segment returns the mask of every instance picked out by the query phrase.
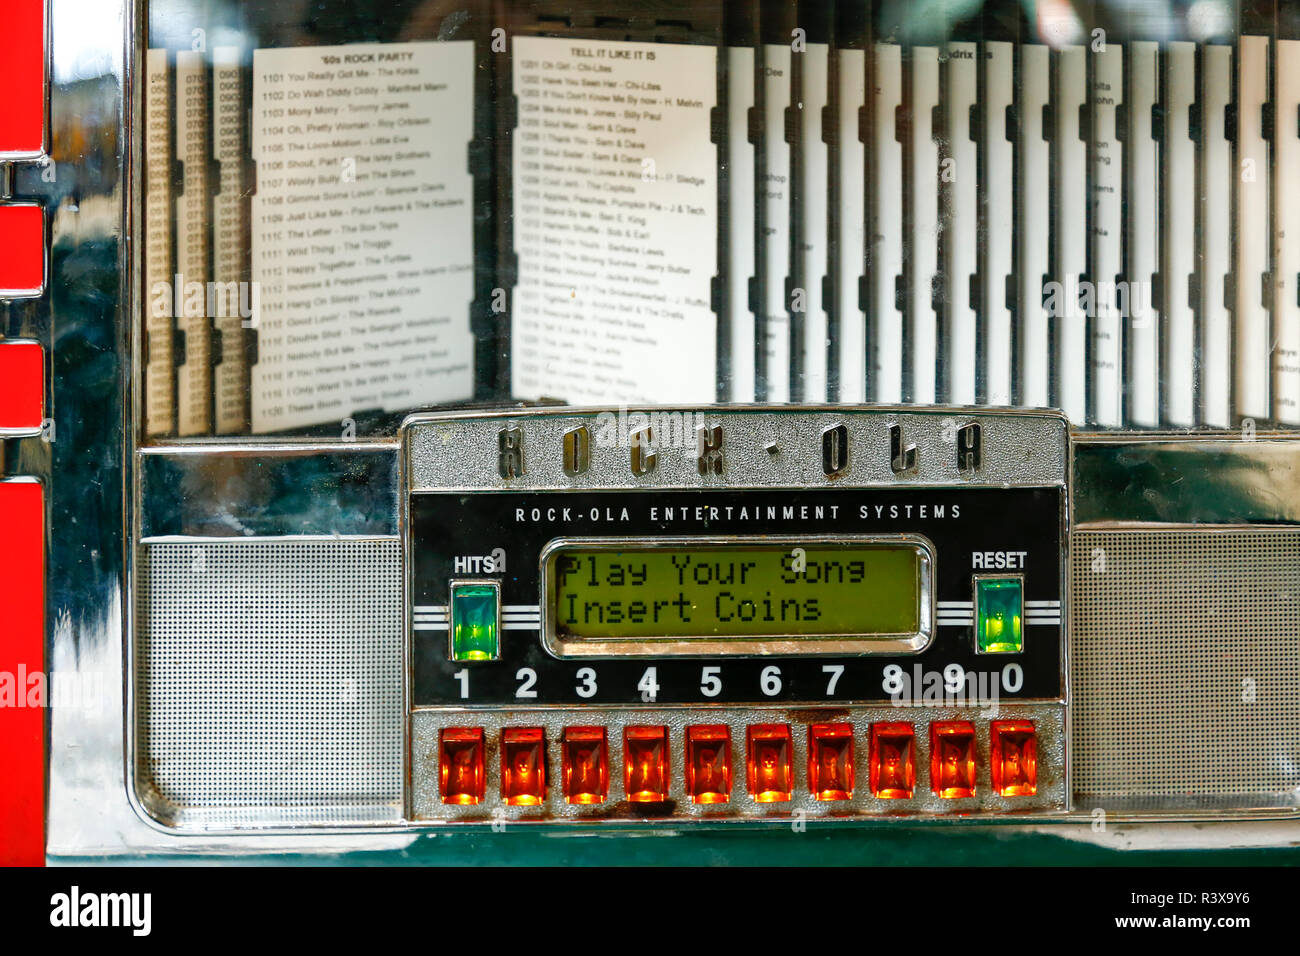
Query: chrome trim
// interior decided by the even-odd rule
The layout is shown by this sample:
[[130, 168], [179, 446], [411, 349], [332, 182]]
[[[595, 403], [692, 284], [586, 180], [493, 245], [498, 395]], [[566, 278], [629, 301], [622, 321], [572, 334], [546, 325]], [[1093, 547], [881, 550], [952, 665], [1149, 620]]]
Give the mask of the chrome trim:
[[383, 442], [330, 447], [270, 447], [235, 445], [219, 454], [174, 452], [174, 446], [153, 449], [134, 458], [140, 498], [138, 537], [144, 538], [183, 535], [223, 537], [244, 535], [266, 537], [308, 534], [358, 535], [397, 534], [397, 447]]
[[[493, 491], [772, 488], [895, 488], [1038, 487], [1066, 485], [1068, 426], [1060, 413], [1010, 409], [888, 406], [709, 405], [698, 407], [552, 407], [419, 413], [408, 417], [399, 429], [409, 466], [404, 491]], [[679, 445], [657, 436], [655, 468], [636, 475], [629, 464], [630, 433], [649, 415], [666, 416], [682, 433]], [[722, 474], [699, 475], [694, 427], [699, 424], [723, 427], [726, 466]], [[563, 468], [563, 433], [583, 424], [597, 432], [589, 469], [580, 475], [567, 475]], [[497, 471], [498, 429], [524, 426], [526, 473], [504, 480]], [[975, 419], [983, 425], [984, 463], [977, 472], [959, 470], [956, 461], [955, 426]], [[845, 470], [830, 478], [823, 472], [821, 438], [824, 426], [847, 423], [852, 444]], [[901, 476], [890, 467], [889, 427], [904, 424], [909, 441], [918, 445], [918, 467]], [[780, 448], [775, 456], [766, 449], [775, 441]]]
[[1109, 523], [1181, 523], [1236, 525], [1258, 523], [1300, 524], [1300, 433], [1243, 440], [1239, 435], [1230, 438], [1220, 434], [1170, 437], [1083, 435], [1072, 442], [1071, 480], [1075, 526], [1082, 528]]

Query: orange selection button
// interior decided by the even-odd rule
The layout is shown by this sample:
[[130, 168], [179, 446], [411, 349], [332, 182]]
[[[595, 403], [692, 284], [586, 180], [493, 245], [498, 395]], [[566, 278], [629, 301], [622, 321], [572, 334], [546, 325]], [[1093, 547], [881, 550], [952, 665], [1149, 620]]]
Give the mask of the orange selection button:
[[478, 804], [482, 801], [485, 791], [485, 755], [483, 728], [444, 728], [440, 733], [439, 764], [440, 795], [444, 803], [466, 805]]
[[915, 757], [915, 736], [912, 724], [903, 722], [884, 722], [871, 725], [869, 741], [869, 782], [872, 793], [879, 799], [904, 799], [913, 797], [916, 776]]
[[1033, 796], [1036, 792], [1036, 735], [1034, 723], [1024, 720], [993, 721], [990, 726], [990, 755], [992, 783], [995, 792], [1004, 797]]
[[603, 727], [567, 727], [564, 732], [562, 751], [563, 757], [562, 775], [565, 800], [571, 804], [595, 804], [604, 802], [607, 796], [609, 777], [606, 732]]
[[808, 765], [809, 790], [817, 801], [838, 801], [851, 799], [854, 785], [854, 751], [852, 726], [847, 723], [815, 724], [809, 728]]
[[695, 804], [716, 804], [729, 802], [732, 778], [729, 728], [725, 725], [699, 725], [688, 727], [686, 733], [686, 790]]

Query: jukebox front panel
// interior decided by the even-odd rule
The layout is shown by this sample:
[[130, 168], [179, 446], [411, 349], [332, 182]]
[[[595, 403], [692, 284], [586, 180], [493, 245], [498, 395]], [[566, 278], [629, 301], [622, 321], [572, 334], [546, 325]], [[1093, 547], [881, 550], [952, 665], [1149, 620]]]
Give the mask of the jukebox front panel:
[[[822, 816], [1044, 812], [1067, 808], [1063, 626], [1067, 448], [1064, 420], [1048, 416], [824, 408], [820, 410], [570, 411], [412, 418], [403, 429], [411, 811], [420, 821], [722, 819], [813, 813]], [[655, 740], [657, 790], [642, 787], [643, 736]]]

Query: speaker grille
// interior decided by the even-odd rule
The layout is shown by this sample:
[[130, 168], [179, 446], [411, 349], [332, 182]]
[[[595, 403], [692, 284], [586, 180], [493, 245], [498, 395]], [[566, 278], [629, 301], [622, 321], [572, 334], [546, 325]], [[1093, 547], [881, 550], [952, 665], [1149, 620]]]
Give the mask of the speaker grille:
[[401, 816], [401, 670], [400, 552], [396, 540], [323, 540], [157, 543], [141, 547], [138, 571], [136, 652], [137, 790], [146, 809], [163, 822], [176, 826], [227, 827], [394, 822]]
[[1072, 782], [1078, 804], [1153, 809], [1186, 809], [1293, 805], [1300, 785], [1300, 530], [1263, 528], [1165, 529], [1134, 528], [1076, 532], [1072, 544]]

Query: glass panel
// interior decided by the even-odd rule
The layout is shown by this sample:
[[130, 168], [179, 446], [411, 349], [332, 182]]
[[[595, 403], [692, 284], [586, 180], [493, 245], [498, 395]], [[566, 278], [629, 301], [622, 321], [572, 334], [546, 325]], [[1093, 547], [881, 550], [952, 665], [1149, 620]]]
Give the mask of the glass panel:
[[1300, 23], [1295, 4], [1022, 3], [1017, 0], [910, 2], [599, 3], [403, 0], [151, 0], [139, 63], [139, 352], [140, 434], [150, 441], [265, 436], [350, 440], [393, 435], [404, 414], [422, 407], [529, 402], [701, 408], [718, 402], [877, 403], [1057, 407], [1085, 429], [1161, 429], [1300, 425], [1300, 192], [1284, 171], [1300, 160]]

